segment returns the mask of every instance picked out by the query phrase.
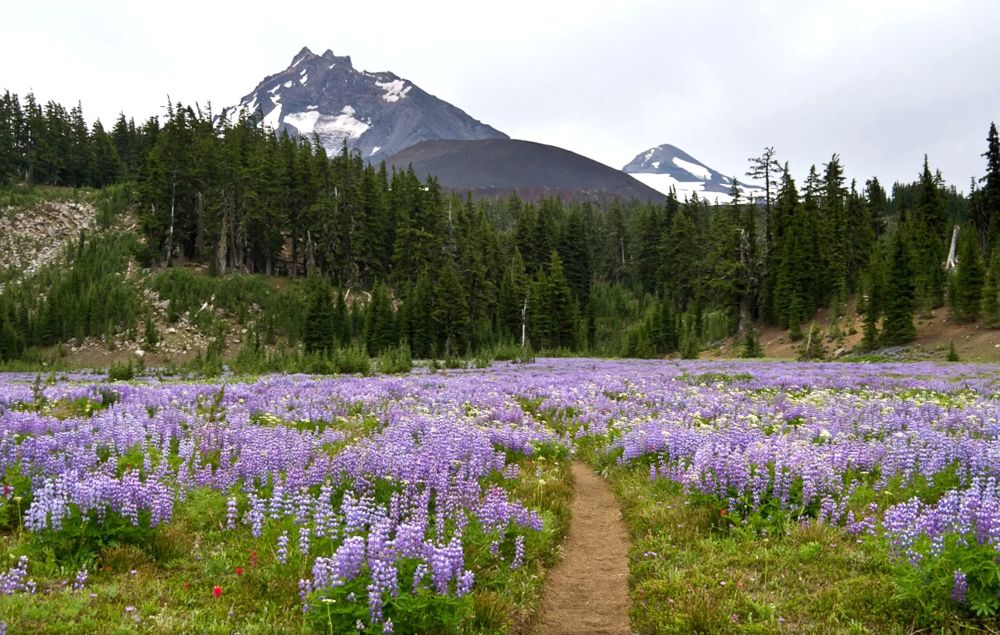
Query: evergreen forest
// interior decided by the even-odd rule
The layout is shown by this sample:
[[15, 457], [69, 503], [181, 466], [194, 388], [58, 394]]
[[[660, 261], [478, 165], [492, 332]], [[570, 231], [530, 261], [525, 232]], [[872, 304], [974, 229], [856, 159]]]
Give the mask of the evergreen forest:
[[[748, 174], [766, 189], [764, 197], [721, 205], [669, 196], [665, 204], [619, 201], [522, 200], [516, 197], [479, 200], [443, 189], [435, 179], [370, 164], [347, 149], [332, 157], [314, 140], [278, 135], [247, 115], [232, 123], [198, 106], [170, 103], [165, 116], [138, 122], [121, 115], [108, 130], [99, 120], [88, 126], [81, 109], [6, 93], [0, 96], [0, 196], [49, 185], [97, 191], [100, 230], [82, 234], [58, 264], [0, 288], [0, 360], [17, 360], [68, 340], [123, 331], [154, 344], [157, 338], [141, 290], [127, 274], [131, 262], [150, 272], [150, 286], [170, 302], [172, 315], [209, 300], [228, 308], [251, 333], [246, 355], [267, 356], [266, 350], [298, 351], [317, 360], [334, 359], [350, 350], [373, 357], [397, 352], [428, 359], [499, 355], [500, 350], [629, 357], [696, 356], [704, 345], [733, 336], [746, 342], [745, 355], [760, 354], [754, 331], [762, 324], [779, 325], [794, 339], [807, 339], [817, 311], [825, 308], [835, 315], [851, 310], [864, 314], [864, 350], [904, 344], [915, 338], [914, 317], [945, 306], [954, 320], [1000, 328], [1000, 144], [995, 124], [989, 126], [983, 150], [985, 176], [960, 193], [925, 157], [912, 182], [884, 185], [874, 175], [863, 183], [848, 181], [837, 153], [797, 177], [772, 147], [749, 159]], [[114, 219], [125, 213], [136, 220], [130, 231]]]

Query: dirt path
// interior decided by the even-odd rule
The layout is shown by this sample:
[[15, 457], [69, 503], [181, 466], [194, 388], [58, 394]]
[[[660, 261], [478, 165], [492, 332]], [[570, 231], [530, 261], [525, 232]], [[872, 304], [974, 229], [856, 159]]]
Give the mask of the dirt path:
[[575, 483], [571, 525], [564, 547], [565, 557], [550, 573], [542, 601], [541, 619], [535, 635], [626, 635], [630, 633], [628, 615], [628, 539], [618, 506], [606, 482], [583, 463], [577, 462], [571, 467]]

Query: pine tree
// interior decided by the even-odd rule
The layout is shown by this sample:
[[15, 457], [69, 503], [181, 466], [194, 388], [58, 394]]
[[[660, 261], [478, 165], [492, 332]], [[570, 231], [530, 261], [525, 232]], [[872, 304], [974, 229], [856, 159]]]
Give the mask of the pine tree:
[[367, 309], [365, 325], [365, 341], [369, 355], [376, 356], [399, 344], [398, 332], [391, 300], [385, 286], [377, 281], [371, 293], [371, 301]]
[[909, 253], [903, 237], [897, 233], [893, 241], [889, 266], [884, 304], [884, 314], [882, 338], [885, 345], [898, 345], [912, 341], [917, 336], [913, 320], [914, 302], [914, 285]]
[[427, 271], [423, 271], [418, 277], [416, 283], [412, 286], [404, 304], [407, 314], [406, 334], [412, 353], [418, 358], [430, 358], [435, 355], [436, 340], [433, 299], [429, 275]]
[[776, 153], [773, 147], [765, 147], [760, 156], [749, 158], [750, 168], [745, 175], [756, 180], [763, 180], [764, 184], [765, 194], [763, 202], [764, 206], [764, 249], [765, 253], [770, 250], [774, 237], [772, 222], [772, 208], [776, 189], [775, 185], [782, 169], [775, 157]]
[[[344, 293], [339, 289], [334, 289], [335, 300], [333, 304], [332, 317], [332, 344], [337, 347], [345, 347], [350, 343], [351, 337], [351, 328], [350, 317]], [[318, 275], [314, 271], [311, 275]]]
[[960, 361], [960, 359], [954, 344], [954, 340], [950, 340], [949, 345], [949, 349], [946, 357], [946, 361], [951, 362], [956, 362]]
[[696, 227], [685, 206], [674, 214], [670, 228], [663, 236], [661, 244], [662, 270], [662, 278], [668, 294], [677, 310], [684, 311], [693, 297], [696, 283], [698, 262], [697, 253], [691, 246], [697, 244]]
[[958, 258], [958, 263], [954, 280], [954, 316], [957, 321], [964, 322], [974, 321], [978, 318], [982, 302], [984, 272], [978, 248], [978, 243], [972, 232], [966, 230], [962, 238]]
[[979, 180], [984, 184], [982, 189], [975, 192], [974, 196], [976, 213], [974, 220], [977, 226], [985, 253], [992, 253], [1000, 242], [1000, 137], [995, 123], [991, 123], [987, 139], [987, 150], [982, 156], [986, 158], [987, 166], [986, 175]]
[[557, 252], [553, 250], [550, 255], [545, 291], [545, 302], [552, 317], [551, 342], [552, 347], [570, 349], [574, 348], [575, 340], [577, 313], [577, 308], [563, 271], [562, 261]]
[[980, 313], [984, 325], [992, 329], [1000, 328], [1000, 301], [998, 301], [998, 274], [1000, 274], [1000, 249], [995, 249], [987, 272], [982, 292], [982, 299]]
[[878, 322], [881, 315], [882, 305], [882, 264], [879, 250], [875, 249], [869, 261], [869, 265], [865, 277], [865, 289], [866, 293], [863, 298], [864, 314], [863, 338], [861, 344], [861, 350], [868, 352], [876, 349], [879, 343]]
[[335, 315], [330, 295], [330, 289], [327, 281], [317, 275], [312, 275], [308, 281], [307, 286], [307, 303], [302, 333], [304, 348], [307, 353], [328, 353], [333, 347], [335, 340]]
[[762, 346], [761, 346], [754, 328], [751, 327], [747, 329], [742, 350], [740, 356], [743, 358], [759, 358], [764, 357], [764, 352]]
[[446, 259], [444, 265], [438, 273], [435, 286], [433, 316], [439, 345], [438, 350], [448, 357], [464, 354], [468, 338], [469, 312], [467, 298], [458, 273], [451, 259]]

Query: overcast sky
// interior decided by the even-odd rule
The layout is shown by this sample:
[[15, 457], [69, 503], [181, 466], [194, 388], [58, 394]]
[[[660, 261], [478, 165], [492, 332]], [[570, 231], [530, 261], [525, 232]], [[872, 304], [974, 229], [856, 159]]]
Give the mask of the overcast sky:
[[916, 178], [925, 152], [950, 183], [966, 191], [972, 175], [982, 175], [986, 135], [990, 121], [1000, 121], [1000, 3], [993, 0], [774, 2], [654, 1], [640, 0], [553, 2], [543, 0], [363, 2], [241, 2], [228, 7], [218, 2], [90, 2], [85, 1], [7, 2], [0, 23], [0, 88], [70, 104], [81, 100], [87, 120], [113, 121], [120, 110], [139, 119], [162, 113], [167, 93], [176, 101], [233, 105], [268, 75], [284, 69], [302, 46], [349, 56], [358, 70], [390, 70], [513, 137], [561, 146], [619, 168], [650, 146], [671, 142], [717, 170], [742, 176], [747, 158], [770, 144], [800, 179], [811, 163], [821, 164], [838, 152], [851, 177], [877, 176], [885, 183]]

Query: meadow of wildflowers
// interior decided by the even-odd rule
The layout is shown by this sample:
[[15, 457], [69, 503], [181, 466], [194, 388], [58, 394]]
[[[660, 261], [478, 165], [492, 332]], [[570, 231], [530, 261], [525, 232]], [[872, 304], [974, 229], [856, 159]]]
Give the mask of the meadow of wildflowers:
[[[338, 632], [494, 632], [518, 626], [484, 618], [490, 594], [509, 594], [509, 576], [528, 577], [555, 558], [560, 516], [534, 493], [578, 450], [606, 469], [641, 470], [653, 482], [674, 482], [694, 504], [718, 510], [725, 526], [774, 536], [790, 525], [817, 522], [881, 546], [905, 571], [900, 588], [918, 586], [958, 613], [992, 617], [1000, 608], [1000, 407], [996, 369], [984, 366], [917, 364], [814, 364], [547, 359], [524, 365], [499, 364], [487, 369], [370, 377], [269, 376], [253, 380], [105, 382], [97, 376], [73, 375], [42, 382], [32, 375], [0, 375], [0, 527], [9, 564], [0, 563], [0, 617], [12, 632], [40, 627], [22, 611], [74, 595], [76, 621], [83, 626], [107, 624], [110, 599], [100, 594], [122, 582], [108, 564], [127, 546], [149, 552], [131, 574], [168, 604], [176, 591], [179, 612], [202, 606], [219, 630], [255, 631], [241, 621], [271, 601], [298, 615], [283, 627]], [[121, 600], [115, 618], [130, 628], [169, 631], [153, 609]], [[199, 528], [182, 554], [157, 549], [172, 527]], [[188, 577], [206, 581], [205, 591], [189, 588]], [[182, 578], [184, 587], [160, 588]], [[522, 601], [537, 601], [536, 587]]]

